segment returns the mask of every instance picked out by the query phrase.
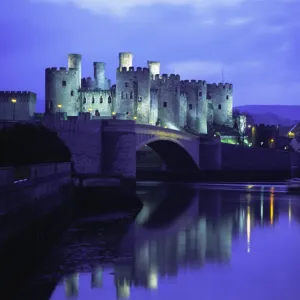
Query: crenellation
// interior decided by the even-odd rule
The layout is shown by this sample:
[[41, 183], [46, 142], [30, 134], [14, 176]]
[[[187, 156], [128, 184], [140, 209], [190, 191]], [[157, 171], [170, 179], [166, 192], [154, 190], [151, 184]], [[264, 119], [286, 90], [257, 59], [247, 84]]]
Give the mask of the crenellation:
[[116, 84], [112, 85], [110, 80], [105, 77], [106, 66], [105, 62], [94, 62], [94, 77], [81, 78], [81, 56], [77, 54], [68, 54], [68, 69], [64, 67], [46, 69], [46, 107], [52, 102], [52, 110], [48, 108], [48, 112], [54, 112], [58, 110], [57, 105], [61, 104], [60, 110], [65, 111], [70, 116], [89, 111], [93, 115], [109, 117], [113, 114], [120, 114], [125, 115], [127, 119], [133, 120], [141, 124], [150, 124], [172, 128], [188, 127], [197, 132], [205, 134], [213, 122], [228, 125], [232, 120], [232, 109], [233, 87], [230, 83], [208, 83], [204, 80], [181, 80], [179, 74], [160, 74], [160, 61], [147, 60], [147, 67], [134, 67], [133, 62], [133, 54], [129, 52], [120, 52], [119, 57], [119, 65], [116, 71]]

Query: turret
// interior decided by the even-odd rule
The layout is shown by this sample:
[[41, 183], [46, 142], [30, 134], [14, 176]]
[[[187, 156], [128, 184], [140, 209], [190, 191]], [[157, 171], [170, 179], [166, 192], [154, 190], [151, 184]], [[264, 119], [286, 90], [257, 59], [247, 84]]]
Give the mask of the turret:
[[151, 79], [155, 79], [155, 75], [159, 75], [160, 73], [160, 62], [156, 61], [148, 61], [147, 63], [150, 71], [150, 75]]
[[105, 71], [106, 65], [104, 62], [95, 62], [93, 63], [94, 69], [95, 87], [95, 88], [100, 89], [105, 89], [106, 85]]
[[69, 54], [68, 57], [68, 68], [70, 69], [74, 69], [77, 71], [76, 80], [76, 85], [78, 85], [77, 89], [81, 88], [81, 82], [82, 64], [82, 58], [80, 54]]
[[128, 52], [122, 52], [120, 53], [119, 54], [119, 68], [121, 71], [123, 67], [126, 67], [127, 70], [131, 67], [133, 66], [133, 54]]

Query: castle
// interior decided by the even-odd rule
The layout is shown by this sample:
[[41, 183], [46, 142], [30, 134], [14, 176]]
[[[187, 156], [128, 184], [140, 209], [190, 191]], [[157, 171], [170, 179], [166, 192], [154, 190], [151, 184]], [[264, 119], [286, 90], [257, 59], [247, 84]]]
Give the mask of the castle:
[[68, 69], [64, 67], [58, 68], [46, 68], [45, 73], [45, 94], [46, 114], [52, 115], [63, 111], [69, 116], [77, 116], [81, 112], [89, 112], [96, 117], [112, 117], [112, 115], [121, 115], [129, 119], [135, 119], [136, 123], [158, 125], [173, 129], [180, 129], [187, 128], [198, 133], [206, 134], [209, 128], [214, 124], [232, 126], [233, 84], [209, 84], [201, 80], [180, 80], [180, 75], [170, 74], [160, 74], [160, 62], [154, 61], [148, 61], [148, 68], [133, 67], [133, 54], [122, 51], [119, 55], [119, 66], [116, 71], [116, 84], [112, 86], [110, 80], [106, 78], [106, 64], [102, 62], [94, 62], [94, 78], [81, 78], [81, 69], [82, 57], [78, 54], [68, 54]]

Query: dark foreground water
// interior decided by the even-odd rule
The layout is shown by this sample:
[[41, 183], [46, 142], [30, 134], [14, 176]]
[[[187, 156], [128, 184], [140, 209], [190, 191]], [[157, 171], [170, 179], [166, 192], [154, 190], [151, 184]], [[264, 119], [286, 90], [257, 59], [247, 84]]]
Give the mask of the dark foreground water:
[[49, 299], [53, 300], [74, 299], [86, 300], [111, 299], [146, 299], [233, 300], [278, 300], [299, 300], [300, 290], [300, 197], [282, 193], [264, 192], [232, 192], [217, 190], [201, 190], [196, 187], [180, 187], [176, 185], [160, 185], [156, 186], [140, 187], [138, 193], [145, 206], [137, 216], [133, 213], [106, 216], [92, 215], [83, 217], [73, 224], [53, 249], [44, 262], [21, 291], [24, 299]]

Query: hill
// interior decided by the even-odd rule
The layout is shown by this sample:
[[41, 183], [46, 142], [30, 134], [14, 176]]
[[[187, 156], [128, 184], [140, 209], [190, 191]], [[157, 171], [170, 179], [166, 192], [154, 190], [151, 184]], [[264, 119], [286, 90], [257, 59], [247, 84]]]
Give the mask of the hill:
[[266, 125], [274, 125], [293, 126], [294, 124], [299, 122], [300, 118], [300, 105], [246, 105], [242, 106], [233, 107], [241, 112], [250, 114], [253, 118], [256, 124], [262, 123]]

